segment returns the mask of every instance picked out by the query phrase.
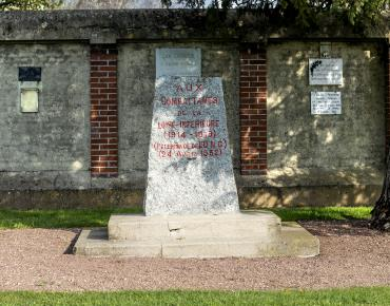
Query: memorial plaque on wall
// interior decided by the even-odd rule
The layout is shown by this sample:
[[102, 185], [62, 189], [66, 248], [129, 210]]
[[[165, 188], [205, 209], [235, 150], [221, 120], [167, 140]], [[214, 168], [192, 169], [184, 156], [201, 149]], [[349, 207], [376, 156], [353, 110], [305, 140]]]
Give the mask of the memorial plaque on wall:
[[342, 85], [343, 77], [343, 63], [342, 59], [336, 58], [313, 58], [309, 60], [309, 85]]
[[342, 112], [341, 96], [341, 92], [311, 92], [311, 114], [341, 114]]
[[151, 139], [149, 150], [147, 184], [144, 207], [146, 215], [190, 214], [224, 213], [238, 211], [238, 199], [233, 170], [227, 127], [225, 106], [221, 78], [181, 77], [161, 77], [156, 80]]
[[156, 78], [163, 76], [201, 76], [201, 50], [192, 48], [160, 48], [156, 50]]

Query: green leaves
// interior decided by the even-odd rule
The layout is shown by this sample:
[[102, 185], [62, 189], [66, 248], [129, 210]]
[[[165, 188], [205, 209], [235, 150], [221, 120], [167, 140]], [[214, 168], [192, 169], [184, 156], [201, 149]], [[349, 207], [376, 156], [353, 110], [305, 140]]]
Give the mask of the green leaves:
[[17, 10], [32, 10], [53, 9], [58, 7], [62, 4], [62, 0], [0, 0], [0, 11]]
[[208, 1], [200, 0], [161, 0], [166, 4], [179, 3], [191, 8], [203, 8], [208, 5], [208, 8], [225, 10], [232, 9], [249, 10], [256, 13], [261, 12], [269, 16], [275, 17], [276, 12], [280, 18], [285, 18], [286, 23], [293, 21], [299, 25], [307, 28], [318, 25], [318, 21], [320, 18], [336, 18], [354, 26], [360, 27], [375, 24], [384, 13], [390, 14], [390, 0], [212, 0]]

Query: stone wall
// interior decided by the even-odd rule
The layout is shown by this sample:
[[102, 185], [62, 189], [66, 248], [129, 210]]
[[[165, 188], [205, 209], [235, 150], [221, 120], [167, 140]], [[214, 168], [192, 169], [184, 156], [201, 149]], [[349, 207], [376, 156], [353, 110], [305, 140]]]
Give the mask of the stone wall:
[[[349, 170], [382, 170], [385, 158], [385, 102], [384, 50], [381, 45], [373, 43], [361, 43], [357, 44], [337, 42], [332, 43], [332, 57], [343, 59], [343, 72], [344, 84], [323, 86], [315, 85], [309, 85], [309, 70], [308, 66], [309, 58], [319, 58], [319, 43], [290, 42], [279, 44], [269, 44], [268, 49], [268, 139], [268, 167], [270, 171], [282, 169], [309, 171], [321, 170], [326, 171]], [[310, 91], [340, 91], [342, 102], [342, 115], [312, 115], [310, 109]]]
[[[315, 37], [303, 39], [273, 38], [265, 41], [253, 36], [249, 42], [228, 27], [207, 32], [202, 21], [205, 17], [201, 14], [187, 18], [188, 12], [142, 11], [79, 11], [74, 13], [66, 12], [2, 14], [0, 37], [0, 100], [3, 108], [0, 114], [0, 207], [42, 207], [70, 207], [66, 200], [71, 197], [71, 206], [78, 207], [98, 205], [140, 205], [146, 178], [148, 146], [150, 135], [155, 74], [155, 49], [165, 47], [201, 48], [202, 54], [202, 76], [222, 76], [234, 169], [242, 207], [304, 205], [365, 205], [374, 203], [380, 192], [385, 162], [385, 145], [388, 140], [389, 70], [389, 46], [384, 37], [365, 39], [337, 34], [337, 39]], [[319, 57], [319, 41], [331, 41], [331, 56], [343, 59], [344, 84], [340, 86], [308, 86], [308, 58]], [[42, 91], [38, 113], [20, 113], [18, 67], [42, 66]], [[342, 99], [342, 115], [310, 115], [310, 91], [341, 91]], [[25, 23], [18, 25], [23, 16]], [[175, 24], [167, 21], [174, 17]]]
[[[320, 45], [319, 41], [305, 42], [272, 40], [267, 47], [267, 175], [262, 177], [239, 177], [239, 185], [244, 187], [243, 200], [250, 207], [264, 206], [341, 205], [361, 205], [374, 204], [380, 193], [385, 165], [386, 137], [386, 94], [385, 77], [387, 48], [381, 42], [331, 42], [331, 57], [343, 59], [343, 85], [337, 86], [332, 85], [320, 86], [309, 85], [309, 58], [319, 58]], [[341, 91], [342, 115], [312, 115], [310, 107], [310, 91]]]
[[[89, 70], [89, 45], [68, 43], [64, 44], [0, 44], [0, 97], [2, 109], [0, 113], [0, 190], [17, 189], [42, 189], [67, 188], [76, 189], [84, 187], [85, 180], [88, 180], [90, 159], [89, 154], [89, 90], [88, 86]], [[20, 106], [18, 67], [37, 66], [42, 67], [42, 87], [38, 113], [21, 113]]]

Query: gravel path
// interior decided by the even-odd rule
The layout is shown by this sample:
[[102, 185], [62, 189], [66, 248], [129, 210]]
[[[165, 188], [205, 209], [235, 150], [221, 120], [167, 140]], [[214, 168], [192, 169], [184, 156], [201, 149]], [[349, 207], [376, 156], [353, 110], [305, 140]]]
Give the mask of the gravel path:
[[67, 291], [100, 290], [126, 290], [191, 289], [221, 289], [225, 290], [242, 289], [248, 290], [259, 289], [308, 288], [348, 287], [355, 286], [390, 285], [390, 235], [367, 230], [362, 222], [313, 222], [302, 223], [306, 228], [319, 237], [321, 245], [321, 255], [315, 258], [306, 259], [288, 258], [254, 259], [216, 259], [202, 260], [188, 259], [184, 260], [170, 259], [124, 259], [90, 258], [69, 254], [69, 248], [80, 230], [48, 230], [42, 229], [20, 230], [4, 230], [0, 232], [0, 290], [44, 290]]

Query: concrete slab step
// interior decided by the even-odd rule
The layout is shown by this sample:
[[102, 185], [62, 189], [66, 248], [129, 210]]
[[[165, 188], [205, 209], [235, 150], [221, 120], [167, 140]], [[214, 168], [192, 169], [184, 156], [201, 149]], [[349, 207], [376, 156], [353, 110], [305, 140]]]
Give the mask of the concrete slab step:
[[223, 239], [216, 237], [205, 239], [181, 240], [173, 242], [166, 241], [161, 243], [156, 242], [136, 241], [131, 241], [127, 240], [121, 241], [108, 239], [108, 234], [106, 229], [83, 230], [75, 246], [74, 250], [75, 254], [91, 256], [144, 257], [181, 258], [213, 258], [236, 257], [245, 257], [249, 258], [258, 257], [288, 256], [301, 257], [311, 257], [319, 254], [319, 242], [318, 238], [312, 235], [296, 223], [289, 223], [281, 226], [281, 230], [279, 235], [271, 235], [265, 239]]
[[283, 222], [282, 224], [280, 238], [278, 246], [277, 251], [278, 256], [292, 256], [304, 258], [308, 257], [312, 257], [320, 253], [320, 243], [318, 238], [310, 233], [305, 229], [295, 222]]
[[107, 228], [100, 228], [96, 229], [87, 229], [82, 231], [75, 245], [73, 250], [76, 255], [81, 255], [97, 257], [129, 257], [133, 258], [140, 257], [162, 257], [161, 254], [162, 251], [161, 244], [157, 243], [142, 243], [123, 241], [113, 241], [108, 239], [108, 235]]
[[219, 239], [266, 239], [267, 236], [279, 235], [281, 220], [274, 214], [267, 211], [246, 211], [246, 212], [226, 214], [210, 215], [151, 216], [137, 215], [112, 215], [109, 221], [108, 228], [109, 239], [121, 241], [125, 240], [136, 241], [147, 241], [174, 242], [180, 240], [205, 240], [215, 237]]

